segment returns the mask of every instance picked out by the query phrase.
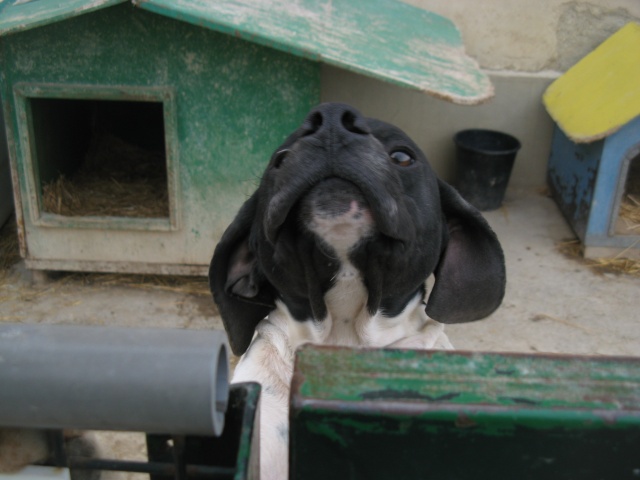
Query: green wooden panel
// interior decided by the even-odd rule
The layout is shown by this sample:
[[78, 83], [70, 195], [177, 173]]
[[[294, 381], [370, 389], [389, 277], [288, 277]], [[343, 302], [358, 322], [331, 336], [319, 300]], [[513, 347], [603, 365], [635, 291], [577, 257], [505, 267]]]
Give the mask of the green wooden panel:
[[142, 0], [137, 4], [142, 8], [161, 13], [293, 54], [320, 61], [409, 88], [419, 90], [460, 104], [477, 104], [492, 96], [493, 88], [488, 78], [479, 68], [477, 63], [465, 54], [460, 33], [449, 19], [425, 10], [392, 0], [302, 0], [294, 2], [282, 0], [248, 2], [240, 0], [212, 2], [208, 0]]
[[327, 477], [374, 479], [397, 478], [478, 479], [595, 479], [602, 478], [631, 479], [640, 475], [640, 358], [582, 357], [455, 352], [379, 350], [371, 351], [334, 348], [305, 347], [297, 353], [292, 391], [291, 430], [291, 478], [308, 480]]

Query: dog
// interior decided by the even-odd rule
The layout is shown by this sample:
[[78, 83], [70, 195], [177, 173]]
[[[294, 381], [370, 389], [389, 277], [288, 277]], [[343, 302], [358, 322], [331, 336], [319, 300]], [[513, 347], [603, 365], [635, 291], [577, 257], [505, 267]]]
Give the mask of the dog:
[[[255, 192], [243, 205], [215, 248], [209, 271], [209, 282], [233, 351], [240, 358], [232, 382], [255, 381], [262, 385], [260, 416], [260, 467], [262, 480], [282, 480], [288, 478], [288, 405], [295, 349], [305, 343], [361, 347], [453, 349], [443, 330], [443, 324], [475, 321], [490, 315], [502, 302], [506, 280], [504, 257], [499, 241], [483, 217], [448, 184], [438, 179], [417, 145], [396, 126], [364, 116], [347, 104], [325, 103], [312, 110], [302, 124], [274, 153]], [[435, 282], [427, 298], [426, 280], [433, 274]]]

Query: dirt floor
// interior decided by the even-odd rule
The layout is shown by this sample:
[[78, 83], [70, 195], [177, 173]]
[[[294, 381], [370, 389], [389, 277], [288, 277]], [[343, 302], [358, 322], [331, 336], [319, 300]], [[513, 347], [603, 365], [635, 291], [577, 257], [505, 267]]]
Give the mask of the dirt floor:
[[[558, 245], [572, 239], [573, 235], [552, 200], [541, 192], [525, 191], [509, 191], [502, 208], [485, 214], [501, 241], [506, 255], [508, 278], [506, 297], [500, 309], [489, 318], [479, 322], [446, 327], [450, 338], [456, 348], [473, 350], [640, 356], [640, 277], [607, 271], [589, 265], [578, 257], [567, 256], [559, 251]], [[21, 322], [205, 329], [223, 327], [208, 292], [205, 279], [128, 276], [123, 275], [79, 274], [32, 275], [19, 263], [0, 273], [0, 322]], [[110, 450], [125, 458], [138, 458], [144, 451], [143, 442], [111, 433], [109, 437]], [[5, 262], [13, 263], [7, 253], [3, 253]]]

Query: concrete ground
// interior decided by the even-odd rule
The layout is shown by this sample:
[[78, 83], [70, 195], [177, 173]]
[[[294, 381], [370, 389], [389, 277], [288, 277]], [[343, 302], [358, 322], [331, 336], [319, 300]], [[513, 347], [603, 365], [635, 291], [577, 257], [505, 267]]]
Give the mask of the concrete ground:
[[538, 192], [509, 191], [502, 209], [484, 213], [503, 245], [507, 264], [507, 290], [502, 306], [490, 317], [480, 322], [446, 327], [452, 342], [457, 348], [474, 350], [640, 356], [640, 277], [608, 272], [589, 266], [578, 257], [567, 257], [558, 251], [557, 245], [575, 237], [552, 200]]
[[[471, 324], [448, 326], [447, 331], [456, 348], [473, 350], [640, 356], [640, 278], [621, 274], [599, 272], [576, 258], [569, 258], [558, 251], [557, 244], [574, 236], [551, 199], [537, 191], [509, 191], [502, 208], [485, 214], [501, 241], [506, 255], [508, 276], [507, 291], [503, 304], [490, 318]], [[19, 263], [0, 279], [0, 322], [22, 322], [203, 329], [222, 328], [204, 279], [176, 279], [90, 274], [60, 274], [34, 282]], [[123, 458], [138, 458], [143, 455], [144, 445], [141, 439], [119, 434], [109, 434], [110, 450]]]

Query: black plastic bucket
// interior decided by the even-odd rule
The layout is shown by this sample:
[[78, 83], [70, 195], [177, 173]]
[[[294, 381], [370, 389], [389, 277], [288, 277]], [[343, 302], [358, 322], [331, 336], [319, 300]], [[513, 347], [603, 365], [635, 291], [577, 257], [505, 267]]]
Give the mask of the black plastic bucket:
[[470, 203], [480, 210], [491, 210], [499, 208], [502, 203], [516, 155], [521, 146], [520, 142], [514, 137], [505, 133], [490, 130], [476, 129], [462, 130], [455, 135], [453, 140], [457, 148], [456, 186], [461, 195]]

